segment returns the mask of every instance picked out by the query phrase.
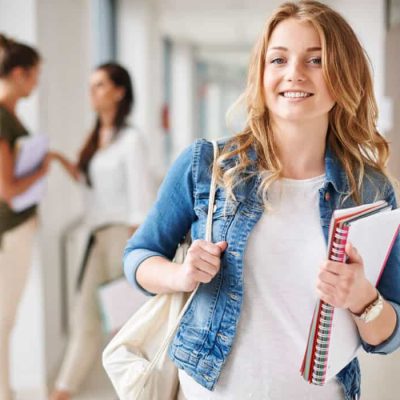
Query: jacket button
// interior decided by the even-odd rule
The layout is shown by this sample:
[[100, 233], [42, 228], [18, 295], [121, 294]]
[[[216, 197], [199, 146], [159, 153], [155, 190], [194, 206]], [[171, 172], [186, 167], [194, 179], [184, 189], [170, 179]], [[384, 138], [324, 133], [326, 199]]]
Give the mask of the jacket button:
[[331, 197], [331, 196], [329, 192], [326, 192], [324, 197], [325, 199], [325, 201], [329, 201]]
[[229, 292], [228, 295], [232, 300], [237, 301], [239, 300], [239, 296], [236, 295], [236, 294]]

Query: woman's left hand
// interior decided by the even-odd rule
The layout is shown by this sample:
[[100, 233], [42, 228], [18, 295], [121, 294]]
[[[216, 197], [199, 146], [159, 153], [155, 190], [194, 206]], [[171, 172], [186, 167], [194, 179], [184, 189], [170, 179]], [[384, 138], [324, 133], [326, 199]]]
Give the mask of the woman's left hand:
[[365, 277], [363, 261], [360, 255], [354, 247], [348, 242], [345, 249], [348, 259], [348, 263], [343, 263], [327, 260], [321, 266], [317, 282], [317, 291], [320, 298], [325, 302], [335, 307], [349, 309], [352, 313], [361, 314], [367, 305], [371, 303], [377, 296], [376, 290], [370, 282]]

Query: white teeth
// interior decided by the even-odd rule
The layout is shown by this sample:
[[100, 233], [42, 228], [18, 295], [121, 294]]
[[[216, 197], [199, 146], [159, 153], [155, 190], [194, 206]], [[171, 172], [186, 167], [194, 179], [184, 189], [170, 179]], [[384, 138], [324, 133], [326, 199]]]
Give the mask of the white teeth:
[[284, 92], [283, 95], [284, 97], [291, 98], [302, 98], [311, 96], [311, 94], [310, 93], [302, 92]]

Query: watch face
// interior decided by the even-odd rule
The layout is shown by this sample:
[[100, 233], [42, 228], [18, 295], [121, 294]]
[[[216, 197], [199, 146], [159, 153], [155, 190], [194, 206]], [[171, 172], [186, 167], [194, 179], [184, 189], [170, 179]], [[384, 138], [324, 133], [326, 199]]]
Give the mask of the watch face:
[[365, 317], [365, 322], [369, 322], [373, 320], [379, 316], [383, 308], [383, 304], [378, 304], [374, 306], [367, 312], [367, 313]]
[[379, 293], [379, 296], [377, 300], [363, 313], [365, 314], [361, 316], [364, 321], [366, 322], [370, 322], [372, 321], [379, 316], [383, 309], [383, 299]]

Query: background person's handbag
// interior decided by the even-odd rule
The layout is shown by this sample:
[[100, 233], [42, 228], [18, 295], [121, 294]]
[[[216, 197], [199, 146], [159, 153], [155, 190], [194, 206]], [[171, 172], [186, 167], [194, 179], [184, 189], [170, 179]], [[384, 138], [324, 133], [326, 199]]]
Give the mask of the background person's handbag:
[[[106, 347], [103, 353], [103, 365], [118, 395], [121, 400], [172, 400], [176, 398], [179, 383], [177, 368], [168, 357], [167, 351], [182, 318], [197, 290], [198, 285], [187, 300], [188, 293], [159, 294], [147, 301], [127, 322]], [[206, 232], [206, 240], [212, 241], [212, 218], [216, 186], [214, 170], [211, 179]], [[179, 246], [175, 258], [176, 262], [183, 262], [188, 246]], [[214, 155], [216, 161], [218, 150], [217, 144], [213, 141]]]
[[125, 277], [121, 275], [121, 277], [111, 280], [100, 285], [97, 290], [97, 295], [103, 330], [106, 335], [112, 335], [118, 331], [140, 307], [148, 300], [148, 297], [138, 290], [132, 290], [132, 288]]

